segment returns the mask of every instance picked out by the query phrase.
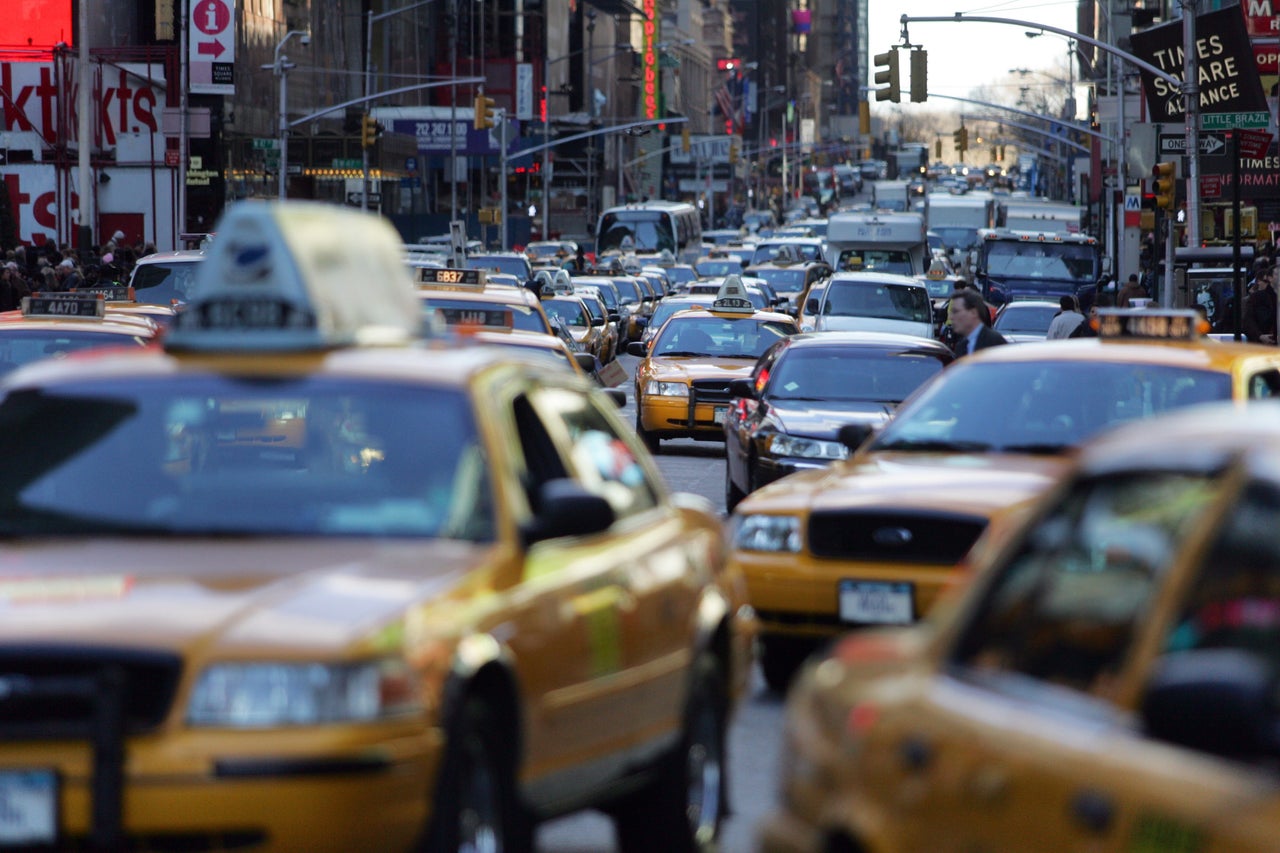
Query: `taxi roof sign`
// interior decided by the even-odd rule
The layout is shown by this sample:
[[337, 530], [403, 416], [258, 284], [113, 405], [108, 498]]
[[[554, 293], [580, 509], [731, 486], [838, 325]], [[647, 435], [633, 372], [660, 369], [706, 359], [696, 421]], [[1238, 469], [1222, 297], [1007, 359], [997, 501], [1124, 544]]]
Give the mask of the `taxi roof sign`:
[[486, 283], [486, 271], [482, 269], [477, 269], [419, 266], [416, 270], [416, 283], [420, 286], [427, 286], [442, 289], [449, 288], [453, 289], [482, 290]]
[[1178, 340], [1189, 341], [1198, 339], [1202, 332], [1202, 316], [1195, 310], [1179, 309], [1121, 308], [1121, 309], [1098, 309], [1098, 337], [1104, 339]]
[[712, 311], [740, 313], [754, 313], [754, 305], [747, 296], [741, 277], [735, 274], [726, 275], [711, 306]]
[[574, 294], [574, 284], [567, 270], [560, 269], [553, 272], [549, 270], [541, 270], [534, 276], [539, 285], [539, 294], [544, 297], [553, 296], [570, 296]]
[[102, 319], [105, 315], [105, 301], [101, 294], [64, 292], [60, 293], [46, 293], [38, 292], [21, 299], [21, 312], [23, 317], [36, 318], [77, 318]]
[[422, 312], [409, 272], [403, 261], [403, 246], [397, 232], [381, 217], [322, 203], [245, 201], [229, 206], [218, 224], [219, 239], [209, 247], [206, 260], [200, 264], [187, 306], [166, 338], [166, 348], [173, 350], [234, 351], [301, 351], [362, 344], [401, 343], [415, 339], [422, 329]]

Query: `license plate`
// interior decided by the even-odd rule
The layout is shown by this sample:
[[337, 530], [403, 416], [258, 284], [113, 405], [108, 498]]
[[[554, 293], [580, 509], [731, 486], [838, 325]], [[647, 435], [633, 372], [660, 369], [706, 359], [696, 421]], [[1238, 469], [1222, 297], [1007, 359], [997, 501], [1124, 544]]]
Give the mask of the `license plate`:
[[57, 784], [54, 772], [41, 770], [25, 771], [0, 771], [0, 847], [27, 845], [51, 845], [56, 841], [57, 815]]
[[847, 580], [841, 580], [839, 588], [839, 614], [842, 621], [854, 623], [900, 625], [910, 624], [914, 619], [913, 590], [911, 583], [870, 582]]
[[723, 424], [727, 413], [727, 407], [715, 407], [713, 410], [713, 419], [716, 424]]

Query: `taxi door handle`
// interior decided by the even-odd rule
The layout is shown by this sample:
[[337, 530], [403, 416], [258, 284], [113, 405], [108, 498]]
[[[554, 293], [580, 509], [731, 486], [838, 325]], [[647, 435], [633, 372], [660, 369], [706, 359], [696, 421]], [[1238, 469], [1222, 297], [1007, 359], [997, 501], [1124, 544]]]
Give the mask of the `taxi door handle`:
[[1115, 807], [1112, 798], [1098, 791], [1086, 790], [1076, 794], [1071, 803], [1072, 816], [1078, 824], [1097, 834], [1102, 834], [1110, 828], [1115, 812]]

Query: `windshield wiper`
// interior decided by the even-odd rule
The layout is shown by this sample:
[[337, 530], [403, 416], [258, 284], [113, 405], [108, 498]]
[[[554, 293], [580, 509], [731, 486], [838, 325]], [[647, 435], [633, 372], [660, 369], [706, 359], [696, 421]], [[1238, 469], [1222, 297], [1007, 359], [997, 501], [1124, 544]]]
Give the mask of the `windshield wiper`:
[[1035, 454], [1040, 455], [1052, 455], [1062, 453], [1074, 446], [1069, 443], [1049, 443], [1033, 443], [1006, 445], [999, 449], [1003, 452]]
[[935, 439], [898, 439], [877, 444], [871, 449], [880, 450], [906, 450], [927, 452], [931, 451], [954, 452], [980, 452], [989, 451], [993, 448], [990, 443], [975, 441], [962, 441]]

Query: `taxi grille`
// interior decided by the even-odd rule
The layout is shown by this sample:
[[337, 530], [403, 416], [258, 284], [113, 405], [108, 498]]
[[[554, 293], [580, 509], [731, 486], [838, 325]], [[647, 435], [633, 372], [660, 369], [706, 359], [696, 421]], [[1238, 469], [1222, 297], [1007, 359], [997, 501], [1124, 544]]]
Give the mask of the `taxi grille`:
[[732, 398], [729, 392], [730, 379], [700, 379], [692, 381], [693, 396], [696, 403], [728, 403]]
[[85, 649], [37, 646], [0, 646], [0, 739], [77, 739], [89, 737], [94, 727], [97, 693], [108, 674], [120, 679], [126, 735], [144, 733], [157, 727], [169, 712], [181, 672], [181, 658], [173, 654], [125, 649]]
[[817, 557], [888, 563], [910, 563], [949, 566], [960, 561], [986, 527], [986, 519], [979, 517], [951, 514], [842, 510], [814, 512], [810, 518], [808, 536], [810, 550]]

